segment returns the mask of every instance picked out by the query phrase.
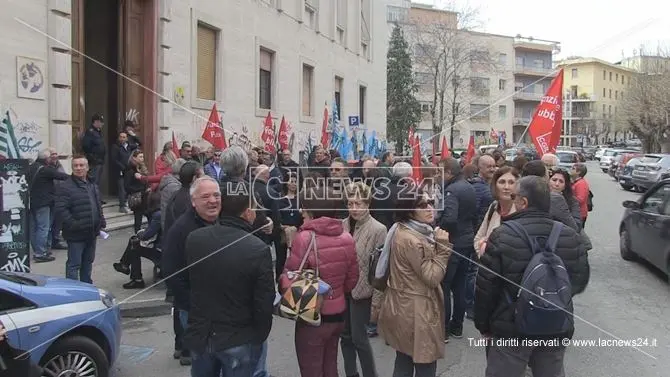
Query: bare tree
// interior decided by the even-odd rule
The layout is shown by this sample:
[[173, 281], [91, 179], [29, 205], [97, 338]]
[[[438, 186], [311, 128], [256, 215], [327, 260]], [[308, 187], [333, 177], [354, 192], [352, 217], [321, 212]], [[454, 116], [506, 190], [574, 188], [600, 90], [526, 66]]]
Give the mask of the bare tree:
[[[430, 111], [433, 133], [437, 134], [443, 131], [445, 126], [449, 126], [449, 145], [454, 146], [454, 136], [453, 129], [457, 123], [470, 117], [470, 112], [464, 110], [470, 100], [481, 97], [488, 97], [489, 85], [485, 74], [496, 69], [496, 60], [493, 53], [486, 44], [480, 42], [474, 29], [480, 26], [478, 22], [478, 11], [471, 9], [462, 9], [458, 12], [452, 11], [443, 12], [442, 17], [423, 18], [411, 20], [407, 26], [409, 39], [414, 47], [414, 65], [420, 90], [419, 97], [428, 97], [431, 104]], [[434, 142], [438, 144], [441, 138], [434, 138]]]

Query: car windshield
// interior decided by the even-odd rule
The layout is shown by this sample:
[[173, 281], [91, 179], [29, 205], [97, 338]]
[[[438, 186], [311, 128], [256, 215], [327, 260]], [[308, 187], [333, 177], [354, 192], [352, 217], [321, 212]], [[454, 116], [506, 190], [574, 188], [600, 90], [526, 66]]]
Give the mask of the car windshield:
[[605, 156], [611, 156], [615, 155], [616, 152], [613, 150], [607, 150], [602, 154]]
[[634, 166], [640, 163], [640, 158], [632, 158], [627, 162], [627, 166]]
[[649, 164], [658, 163], [661, 159], [661, 157], [655, 156], [645, 156], [641, 158], [640, 162], [642, 163]]
[[575, 159], [576, 155], [572, 153], [557, 153], [557, 157], [558, 157], [560, 162], [563, 163], [571, 163], [575, 161]]
[[26, 285], [30, 285], [34, 286], [38, 284], [33, 280], [21, 275], [9, 272], [6, 272], [0, 271], [0, 279], [10, 281], [14, 283]]

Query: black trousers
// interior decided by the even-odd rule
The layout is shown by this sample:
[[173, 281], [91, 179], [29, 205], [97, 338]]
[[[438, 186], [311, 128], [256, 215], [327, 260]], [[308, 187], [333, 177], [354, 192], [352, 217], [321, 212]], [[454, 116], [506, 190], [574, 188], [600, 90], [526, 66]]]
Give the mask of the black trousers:
[[162, 254], [160, 250], [153, 248], [147, 248], [138, 244], [134, 244], [132, 240], [129, 241], [125, 251], [120, 260], [121, 263], [130, 267], [130, 278], [134, 280], [139, 280], [143, 278], [142, 275], [141, 258], [145, 258], [153, 262], [155, 266], [160, 266]]
[[282, 273], [287, 259], [288, 247], [287, 243], [275, 242], [276, 247], [275, 250], [276, 254], [275, 269], [275, 277], [277, 281]]

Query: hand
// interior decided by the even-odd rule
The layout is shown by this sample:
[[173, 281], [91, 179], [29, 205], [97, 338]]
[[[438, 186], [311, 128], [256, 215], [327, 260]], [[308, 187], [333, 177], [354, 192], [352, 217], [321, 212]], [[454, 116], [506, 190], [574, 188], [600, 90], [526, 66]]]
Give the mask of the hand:
[[449, 233], [446, 231], [436, 226], [434, 234], [435, 240], [439, 243], [443, 245], [445, 245], [449, 243]]
[[0, 342], [4, 340], [6, 337], [6, 335], [7, 331], [1, 323], [0, 326]]
[[134, 175], [135, 178], [139, 180], [139, 178], [140, 180], [142, 176], [141, 174], [136, 172]]
[[485, 253], [486, 248], [487, 244], [487, 240], [485, 239], [480, 242], [477, 252], [477, 256], [480, 257]]
[[268, 222], [264, 225], [261, 228], [262, 232], [266, 234], [271, 234], [273, 230], [273, 222], [271, 218], [268, 218]]

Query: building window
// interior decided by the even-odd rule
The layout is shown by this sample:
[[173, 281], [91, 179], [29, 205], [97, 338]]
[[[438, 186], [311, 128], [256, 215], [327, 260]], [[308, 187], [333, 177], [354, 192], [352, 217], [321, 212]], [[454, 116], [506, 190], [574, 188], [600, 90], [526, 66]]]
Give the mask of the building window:
[[613, 81], [612, 80], [613, 75], [612, 72], [609, 72], [609, 81]]
[[470, 115], [473, 120], [480, 121], [488, 121], [489, 119], [489, 105], [485, 104], [470, 104]]
[[336, 76], [334, 80], [334, 92], [335, 102], [337, 106], [337, 109], [338, 119], [342, 119], [341, 115], [342, 111], [342, 98], [343, 82], [343, 78]]
[[[387, 6], [387, 22], [396, 23], [404, 23], [408, 21], [408, 9], [406, 8], [395, 6]], [[341, 0], [342, 2], [347, 1], [345, 0]]]
[[620, 95], [621, 100], [625, 99], [624, 98], [624, 92], [622, 91]]
[[615, 76], [615, 82], [618, 82], [619, 80], [619, 76], [618, 72]]
[[306, 64], [303, 64], [302, 71], [302, 116], [314, 116], [313, 99], [314, 77], [314, 67], [310, 66]]
[[607, 74], [606, 70], [603, 70], [603, 80], [606, 80], [607, 76]]
[[609, 105], [608, 112], [608, 113], [611, 118], [612, 110], [612, 105]]
[[430, 112], [431, 104], [429, 103], [423, 102], [425, 103], [421, 103], [421, 112], [424, 113], [428, 113]]
[[427, 89], [432, 88], [434, 84], [434, 77], [431, 73], [423, 72], [414, 72], [414, 76], [415, 82], [418, 86], [423, 87]]
[[365, 123], [366, 110], [367, 100], [366, 96], [367, 94], [367, 88], [364, 86], [360, 85], [359, 88], [359, 120], [360, 124], [364, 125]]
[[604, 104], [603, 103], [602, 108], [603, 115], [605, 115], [606, 111], [606, 105]]
[[504, 105], [499, 105], [498, 107], [499, 111], [498, 112], [499, 120], [503, 120], [506, 119], [506, 106]]
[[618, 99], [618, 91], [615, 91], [615, 100]]
[[476, 95], [481, 96], [489, 96], [490, 93], [489, 80], [488, 78], [474, 77], [471, 80], [471, 92]]
[[603, 88], [603, 92], [602, 97], [605, 98], [606, 98], [606, 88]]
[[525, 62], [524, 61], [524, 57], [516, 57], [516, 66], [521, 67], [523, 67]]
[[578, 70], [577, 68], [573, 68], [571, 71], [571, 78], [575, 79], [578, 78]]
[[537, 60], [534, 60], [534, 67], [536, 68], [543, 69], [544, 67], [544, 60], [539, 59], [535, 59]]
[[303, 21], [307, 27], [317, 30], [316, 26], [318, 7], [318, 0], [305, 0], [305, 4], [303, 16]]
[[502, 79], [499, 79], [499, 89], [500, 91], [504, 91], [506, 86], [506, 80]]
[[272, 109], [272, 99], [273, 95], [272, 90], [272, 75], [273, 69], [274, 53], [268, 50], [262, 48], [260, 49], [259, 70], [259, 108], [264, 109]]
[[572, 85], [570, 89], [570, 94], [573, 99], [576, 98], [578, 98], [578, 86], [576, 85]]
[[507, 63], [507, 54], [503, 53], [500, 53], [499, 56], [498, 62], [502, 67], [506, 67]]
[[610, 100], [612, 97], [612, 91], [613, 90], [609, 89], [609, 96]]
[[622, 85], [625, 85], [625, 77], [623, 74], [621, 77], [621, 81]]
[[371, 5], [370, 0], [360, 0], [360, 4], [361, 38], [361, 55], [368, 59], [369, 59], [369, 47], [371, 39], [370, 20]]
[[216, 70], [217, 56], [217, 43], [218, 31], [201, 23], [198, 23], [197, 30], [197, 98], [207, 100], [216, 100], [216, 81], [217, 74]]

